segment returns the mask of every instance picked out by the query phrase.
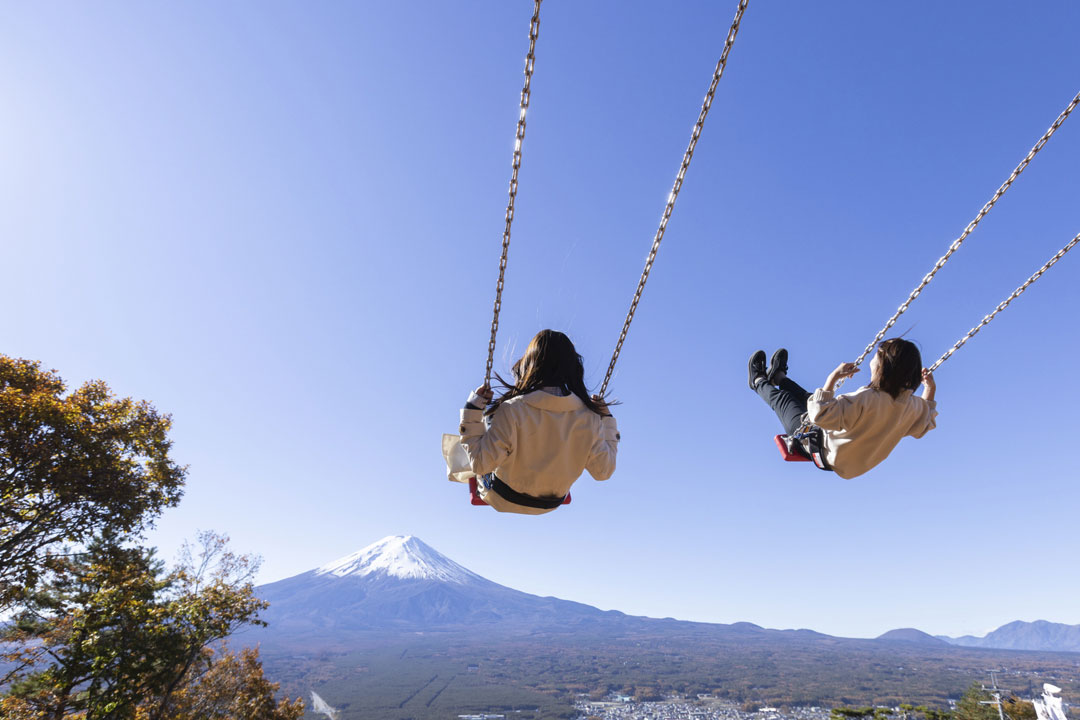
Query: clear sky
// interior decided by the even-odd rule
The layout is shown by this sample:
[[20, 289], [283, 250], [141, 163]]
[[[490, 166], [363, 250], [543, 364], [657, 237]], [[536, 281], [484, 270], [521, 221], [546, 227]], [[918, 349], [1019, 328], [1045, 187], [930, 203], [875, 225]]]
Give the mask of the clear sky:
[[[3, 353], [41, 360], [74, 384], [102, 377], [120, 394], [148, 399], [174, 417], [175, 457], [191, 466], [186, 496], [150, 536], [167, 557], [199, 528], [227, 531], [238, 549], [264, 555], [263, 582], [299, 573], [391, 534], [414, 534], [472, 570], [511, 587], [640, 614], [869, 636], [904, 625], [944, 634], [980, 633], [1014, 619], [1078, 623], [1080, 491], [1076, 452], [1080, 253], [1069, 256], [938, 371], [939, 428], [920, 441], [906, 440], [883, 466], [853, 482], [779, 459], [771, 441], [779, 423], [745, 384], [746, 358], [756, 349], [790, 348], [792, 377], [815, 388], [837, 363], [854, 358], [1080, 88], [1080, 5], [1072, 2], [751, 2], [612, 385], [623, 439], [615, 478], [575, 485], [573, 505], [541, 518], [502, 515], [468, 505], [465, 488], [447, 482], [439, 447], [468, 391], [482, 380], [531, 1], [407, 2], [5, 3], [0, 14], [0, 233], [4, 296]], [[585, 356], [589, 381], [599, 385], [736, 4], [549, 0], [544, 4], [496, 366], [504, 372], [539, 328], [562, 328]], [[898, 324], [933, 360], [1080, 230], [1080, 117], [1072, 118]]]

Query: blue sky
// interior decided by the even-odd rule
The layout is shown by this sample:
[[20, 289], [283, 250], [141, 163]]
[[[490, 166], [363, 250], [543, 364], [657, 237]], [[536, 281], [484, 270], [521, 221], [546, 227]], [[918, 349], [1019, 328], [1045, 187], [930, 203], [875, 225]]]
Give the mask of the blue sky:
[[[905, 625], [945, 634], [980, 633], [1014, 619], [1079, 623], [1075, 566], [1080, 496], [1075, 458], [1075, 309], [1080, 298], [1080, 257], [1072, 254], [938, 371], [939, 428], [921, 441], [906, 440], [883, 466], [852, 482], [779, 460], [771, 442], [778, 422], [744, 383], [746, 359], [754, 349], [790, 348], [792, 377], [814, 388], [837, 363], [854, 358], [1080, 88], [1075, 3], [830, 3], [751, 2], [613, 383], [623, 441], [614, 479], [575, 485], [573, 505], [543, 518], [506, 516], [468, 506], [464, 488], [446, 482], [439, 446], [467, 392], [482, 380], [531, 2], [490, 0], [467, 3], [6, 4], [0, 11], [0, 233], [8, 311], [3, 320], [4, 353], [41, 360], [73, 383], [104, 377], [118, 393], [151, 400], [174, 417], [175, 456], [191, 466], [186, 496], [150, 536], [168, 557], [200, 528], [226, 531], [239, 549], [264, 555], [264, 582], [295, 574], [391, 534], [414, 534], [481, 575], [518, 589], [641, 614], [868, 636]], [[505, 371], [537, 330], [550, 326], [570, 333], [599, 385], [736, 3], [549, 2], [544, 4], [496, 367]], [[897, 325], [934, 360], [1080, 229], [1080, 118], [1072, 118]]]

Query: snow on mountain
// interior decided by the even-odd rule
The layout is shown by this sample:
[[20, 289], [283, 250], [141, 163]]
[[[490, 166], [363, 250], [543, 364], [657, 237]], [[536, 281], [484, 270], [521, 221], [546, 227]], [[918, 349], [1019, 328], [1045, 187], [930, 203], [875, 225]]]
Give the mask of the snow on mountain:
[[435, 580], [449, 583], [468, 584], [483, 579], [430, 547], [414, 536], [400, 535], [386, 537], [354, 553], [321, 566], [314, 571], [317, 576], [355, 577], [376, 576], [380, 575], [403, 579]]

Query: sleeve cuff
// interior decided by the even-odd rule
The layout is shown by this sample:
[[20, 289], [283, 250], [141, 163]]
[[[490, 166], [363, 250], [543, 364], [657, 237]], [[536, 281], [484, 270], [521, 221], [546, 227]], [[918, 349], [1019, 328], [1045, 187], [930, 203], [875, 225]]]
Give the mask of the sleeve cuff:
[[483, 410], [488, 404], [486, 400], [474, 392], [470, 392], [466, 402], [466, 409], [470, 409]]
[[462, 438], [478, 437], [484, 435], [486, 431], [486, 427], [483, 423], [467, 422], [463, 421], [459, 426], [459, 433]]
[[812, 401], [819, 403], [831, 400], [834, 398], [834, 391], [830, 390], [826, 390], [822, 388], [817, 388], [811, 396]]
[[479, 409], [471, 409], [467, 407], [461, 410], [461, 421], [464, 423], [483, 423], [483, 411]]
[[486, 427], [483, 416], [483, 411], [478, 409], [469, 409], [467, 407], [461, 410], [461, 421], [459, 427], [459, 434], [463, 437], [471, 437], [484, 435], [486, 431]]
[[602, 426], [605, 436], [608, 440], [616, 443], [620, 441], [621, 435], [618, 430], [616, 421], [613, 416], [608, 415], [602, 418]]

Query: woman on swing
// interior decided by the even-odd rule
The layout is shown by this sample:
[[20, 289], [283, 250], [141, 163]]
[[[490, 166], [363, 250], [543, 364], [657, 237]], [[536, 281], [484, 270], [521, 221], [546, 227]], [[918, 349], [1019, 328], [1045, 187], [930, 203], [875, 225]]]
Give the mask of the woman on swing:
[[543, 514], [558, 507], [585, 469], [597, 480], [606, 480], [614, 473], [619, 435], [615, 419], [601, 398], [589, 395], [585, 385], [583, 363], [569, 338], [559, 331], [543, 330], [532, 339], [522, 357], [513, 365], [513, 385], [499, 379], [507, 389], [497, 400], [490, 388], [482, 386], [471, 393], [461, 413], [460, 444], [468, 459], [469, 470], [477, 477], [478, 492], [483, 500], [500, 512]]
[[[884, 460], [905, 435], [920, 438], [936, 426], [935, 382], [932, 373], [923, 367], [920, 352], [912, 342], [898, 338], [881, 341], [871, 363], [871, 381], [854, 392], [834, 397], [835, 383], [860, 371], [854, 363], [843, 363], [829, 375], [824, 385], [811, 394], [787, 377], [787, 349], [777, 349], [766, 368], [764, 351], [754, 352], [749, 361], [749, 385], [776, 413], [788, 435], [795, 435], [805, 422], [821, 428], [823, 452], [827, 466], [842, 478], [851, 479], [867, 472]], [[923, 388], [921, 397], [913, 394], [921, 383]]]

